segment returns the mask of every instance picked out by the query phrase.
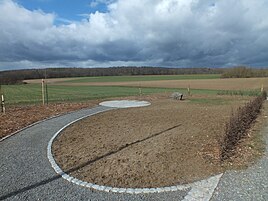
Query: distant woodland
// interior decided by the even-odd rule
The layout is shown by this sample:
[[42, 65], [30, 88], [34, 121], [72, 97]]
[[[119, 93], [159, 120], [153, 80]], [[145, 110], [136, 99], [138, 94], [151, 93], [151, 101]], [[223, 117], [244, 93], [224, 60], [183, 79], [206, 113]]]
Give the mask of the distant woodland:
[[0, 71], [0, 84], [19, 84], [23, 83], [23, 80], [28, 79], [54, 78], [74, 77], [103, 76], [114, 76], [149, 75], [163, 75], [198, 74], [221, 74], [221, 78], [238, 78], [261, 77], [268, 77], [268, 69], [256, 69], [240, 66], [241, 67], [227, 68], [173, 68], [151, 67], [121, 67], [99, 68], [56, 68], [36, 69], [16, 70], [4, 71]]
[[21, 83], [26, 79], [32, 79], [53, 78], [75, 77], [102, 76], [123, 76], [140, 75], [167, 75], [190, 74], [223, 74], [223, 69], [203, 68], [172, 68], [150, 67], [111, 67], [109, 68], [58, 68], [36, 69], [19, 70], [5, 71], [0, 71], [0, 84], [17, 84]]
[[249, 68], [241, 66], [242, 67], [238, 67], [227, 69], [224, 72], [221, 76], [223, 78], [242, 78], [259, 77], [268, 77], [268, 69], [257, 69]]

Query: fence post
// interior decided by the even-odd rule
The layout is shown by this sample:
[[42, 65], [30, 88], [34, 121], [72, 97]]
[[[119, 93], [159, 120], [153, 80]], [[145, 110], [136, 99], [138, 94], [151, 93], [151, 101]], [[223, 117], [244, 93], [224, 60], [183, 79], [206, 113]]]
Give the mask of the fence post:
[[45, 87], [46, 95], [46, 104], [48, 105], [49, 100], [47, 99], [49, 99], [48, 94], [48, 88], [47, 83], [45, 83]]
[[189, 84], [187, 89], [188, 93], [188, 96], [192, 95], [191, 94], [190, 90], [190, 86]]
[[45, 81], [44, 82], [45, 86], [45, 90], [46, 102], [47, 106], [48, 105], [48, 101], [49, 103], [48, 98], [48, 92], [47, 79], [47, 69], [45, 69]]
[[45, 100], [44, 87], [44, 80], [43, 78], [41, 83], [42, 91], [42, 102], [44, 106], [45, 104]]
[[1, 109], [3, 113], [4, 115], [5, 113], [5, 103], [4, 105], [5, 99], [4, 101], [4, 96], [2, 93], [1, 98]]

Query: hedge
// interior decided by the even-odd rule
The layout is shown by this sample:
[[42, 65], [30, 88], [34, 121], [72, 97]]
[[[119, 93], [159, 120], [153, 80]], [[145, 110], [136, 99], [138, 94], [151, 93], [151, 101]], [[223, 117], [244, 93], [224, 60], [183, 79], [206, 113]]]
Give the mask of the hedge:
[[267, 97], [267, 94], [264, 90], [264, 92], [253, 100], [248, 103], [244, 106], [239, 108], [236, 112], [232, 112], [231, 116], [229, 120], [226, 124], [225, 130], [225, 134], [220, 144], [221, 146], [221, 160], [224, 160], [231, 157], [234, 153], [236, 145], [238, 144], [241, 139], [247, 135], [247, 132], [256, 118], [257, 118], [261, 110], [264, 101]]

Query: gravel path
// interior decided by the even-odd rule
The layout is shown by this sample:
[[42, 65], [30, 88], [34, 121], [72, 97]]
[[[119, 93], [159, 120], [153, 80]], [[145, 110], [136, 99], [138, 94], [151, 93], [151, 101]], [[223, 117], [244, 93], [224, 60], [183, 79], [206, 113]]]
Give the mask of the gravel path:
[[[1, 158], [0, 165], [0, 200], [83, 200], [165, 200], [167, 196], [167, 193], [137, 195], [112, 193], [93, 191], [87, 188], [76, 185], [65, 180], [56, 174], [47, 158], [47, 145], [52, 136], [61, 128], [65, 125], [81, 117], [98, 112], [110, 110], [113, 108], [109, 108], [100, 106], [92, 109], [83, 110], [55, 118], [49, 120], [33, 126], [1, 142], [0, 147], [0, 154]], [[181, 200], [187, 193], [187, 191], [168, 192], [168, 196], [170, 200]]]
[[[55, 133], [67, 124], [79, 118], [101, 112], [105, 112], [114, 108], [99, 106], [91, 109], [86, 109], [45, 121], [26, 129], [15, 135], [1, 142], [0, 143], [0, 154], [1, 158], [0, 165], [0, 200], [185, 200], [209, 200], [221, 176], [221, 175], [189, 185], [189, 188], [172, 192], [168, 192], [148, 194], [139, 194], [135, 195], [123, 193], [124, 194], [97, 191], [71, 183], [56, 174], [47, 157], [47, 146], [49, 141]], [[251, 200], [257, 198], [253, 200], [268, 200], [267, 193], [267, 177], [268, 159], [267, 154], [258, 164], [244, 172], [228, 172], [222, 177], [215, 194], [212, 199], [215, 200], [242, 200]], [[268, 127], [265, 132], [268, 132]]]

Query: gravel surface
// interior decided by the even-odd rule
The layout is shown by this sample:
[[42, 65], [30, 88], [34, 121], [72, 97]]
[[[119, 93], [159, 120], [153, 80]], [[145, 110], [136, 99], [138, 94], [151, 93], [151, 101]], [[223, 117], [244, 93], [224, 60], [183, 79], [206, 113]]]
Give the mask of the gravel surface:
[[179, 191], [166, 193], [133, 195], [127, 194], [110, 193], [95, 191], [73, 184], [59, 177], [52, 168], [47, 158], [47, 145], [51, 137], [61, 128], [68, 123], [83, 116], [89, 115], [99, 111], [104, 111], [111, 110], [111, 108], [101, 107], [102, 106], [91, 109], [87, 109], [74, 113], [62, 116], [43, 122], [25, 130], [7, 139], [0, 143], [0, 154], [1, 158], [0, 165], [0, 200], [164, 200], [168, 197], [169, 200], [181, 200], [187, 193], [187, 191]]
[[[55, 173], [47, 158], [47, 145], [52, 136], [61, 128], [65, 125], [81, 117], [96, 113], [102, 111], [107, 111], [113, 109], [100, 106], [95, 108], [82, 110], [77, 112], [54, 118], [33, 126], [1, 142], [0, 143], [0, 200], [209, 200], [216, 184], [220, 178], [220, 176], [207, 180], [195, 183], [189, 186], [189, 190], [161, 193], [133, 195], [129, 194], [109, 193], [91, 190], [87, 188], [76, 185], [65, 180]], [[223, 176], [214, 195], [213, 200], [268, 200], [267, 193], [267, 175], [268, 162], [267, 151], [265, 157], [254, 166], [246, 171], [240, 172], [229, 172]], [[268, 128], [266, 128], [266, 133], [268, 132]]]

